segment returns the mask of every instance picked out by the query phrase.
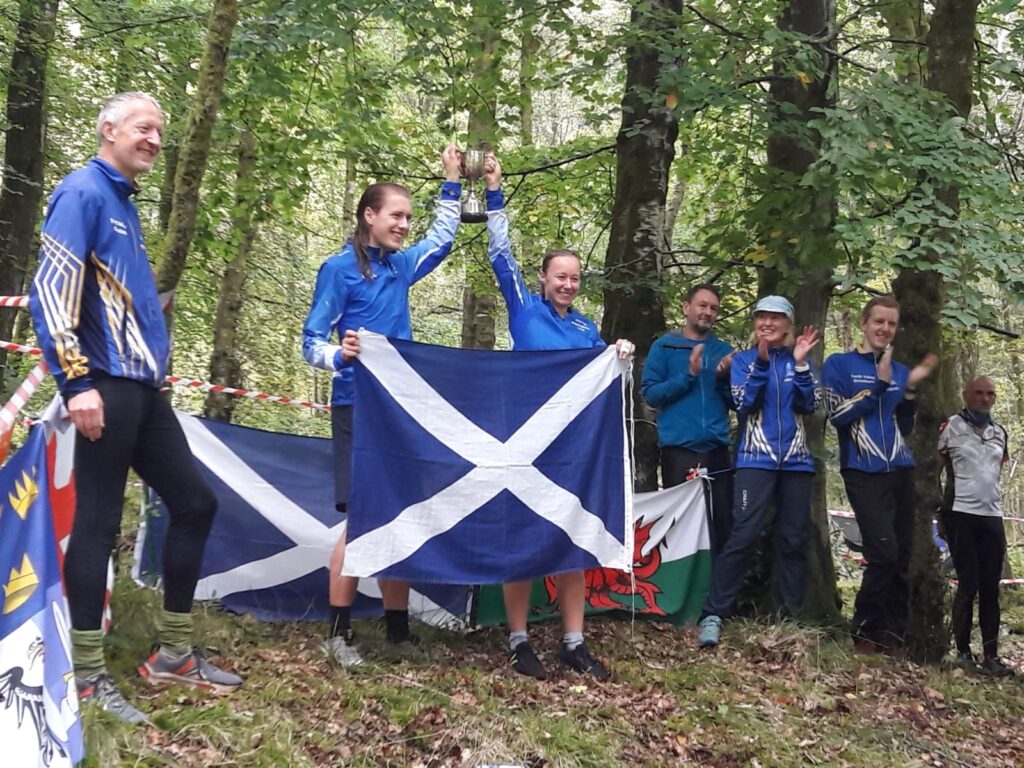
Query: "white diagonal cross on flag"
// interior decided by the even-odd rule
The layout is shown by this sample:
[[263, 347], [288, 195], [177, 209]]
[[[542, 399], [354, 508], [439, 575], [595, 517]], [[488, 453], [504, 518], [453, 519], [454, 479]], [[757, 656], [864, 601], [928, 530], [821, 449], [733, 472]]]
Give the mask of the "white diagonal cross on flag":
[[[632, 525], [625, 525], [625, 542], [615, 539], [598, 516], [586, 509], [579, 498], [544, 475], [533, 464], [589, 404], [627, 371], [628, 366], [611, 347], [572, 377], [504, 442], [487, 433], [439, 395], [383, 336], [360, 331], [360, 361], [397, 403], [426, 431], [453, 452], [475, 466], [468, 473], [433, 496], [405, 508], [395, 519], [348, 542], [343, 573], [355, 576], [372, 576], [407, 558], [433, 537], [447, 531], [506, 489], [532, 510], [543, 510], [543, 517], [562, 530], [575, 545], [592, 553], [602, 565], [629, 570], [632, 564]], [[632, 520], [632, 501], [628, 454], [622, 451], [627, 519]]]

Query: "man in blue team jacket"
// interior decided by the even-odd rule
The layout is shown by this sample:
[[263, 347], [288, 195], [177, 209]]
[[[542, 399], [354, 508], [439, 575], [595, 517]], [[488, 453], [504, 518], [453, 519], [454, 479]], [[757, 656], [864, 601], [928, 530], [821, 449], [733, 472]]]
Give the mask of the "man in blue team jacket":
[[707, 469], [712, 478], [711, 491], [708, 496], [712, 551], [719, 552], [731, 528], [732, 477], [728, 410], [733, 407], [728, 376], [734, 351], [731, 346], [711, 333], [720, 307], [720, 296], [717, 288], [707, 283], [691, 287], [683, 304], [684, 324], [680, 330], [667, 333], [653, 344], [646, 361], [642, 377], [642, 393], [647, 403], [658, 409], [657, 421], [663, 485], [668, 488], [682, 483], [690, 471], [699, 466]]
[[38, 340], [77, 431], [75, 448], [76, 512], [64, 566], [72, 630], [72, 650], [79, 698], [134, 724], [146, 717], [124, 698], [105, 669], [101, 622], [105, 598], [108, 561], [119, 531], [127, 472], [131, 466], [161, 497], [168, 506], [169, 524], [163, 555], [164, 604], [157, 623], [157, 648], [138, 670], [152, 684], [179, 683], [227, 693], [243, 683], [240, 677], [215, 667], [191, 646], [193, 598], [203, 551], [216, 508], [216, 498], [200, 474], [168, 399], [158, 391], [165, 378], [169, 341], [133, 198], [139, 190], [136, 177], [151, 170], [162, 145], [163, 117], [159, 104], [148, 94], [130, 91], [105, 100], [95, 126], [100, 149], [85, 167], [68, 174], [52, 194], [42, 228], [40, 262], [30, 290], [30, 309]]

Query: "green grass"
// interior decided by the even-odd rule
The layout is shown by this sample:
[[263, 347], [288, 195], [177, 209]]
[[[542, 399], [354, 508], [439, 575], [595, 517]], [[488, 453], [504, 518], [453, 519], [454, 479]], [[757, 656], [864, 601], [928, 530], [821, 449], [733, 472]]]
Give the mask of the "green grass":
[[[552, 768], [665, 765], [683, 763], [717, 766], [794, 766], [1023, 765], [1024, 749], [1018, 725], [1024, 713], [1021, 681], [994, 681], [950, 669], [851, 654], [849, 640], [839, 633], [792, 623], [728, 622], [717, 652], [698, 651], [693, 630], [597, 618], [588, 624], [589, 644], [615, 668], [615, 681], [600, 684], [558, 671], [550, 657], [560, 638], [556, 621], [533, 627], [532, 639], [553, 674], [543, 683], [521, 678], [505, 669], [503, 631], [494, 628], [465, 635], [422, 627], [425, 649], [406, 659], [387, 652], [377, 621], [355, 622], [367, 663], [355, 671], [330, 666], [320, 652], [320, 625], [262, 623], [197, 606], [197, 625], [207, 647], [247, 680], [234, 696], [219, 698], [180, 689], [152, 692], [133, 671], [149, 650], [158, 595], [125, 582], [118, 585], [108, 652], [110, 668], [133, 701], [150, 714], [154, 727], [127, 727], [91, 709], [86, 712], [87, 766], [473, 766], [492, 763]], [[1024, 661], [1024, 595], [1018, 590], [1005, 591], [1002, 653], [1019, 667]]]

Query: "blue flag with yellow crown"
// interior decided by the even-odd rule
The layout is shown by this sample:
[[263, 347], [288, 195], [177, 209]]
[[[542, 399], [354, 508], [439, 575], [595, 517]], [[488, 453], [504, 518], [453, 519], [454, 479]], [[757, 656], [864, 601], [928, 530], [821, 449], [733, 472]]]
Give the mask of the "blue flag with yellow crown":
[[26, 444], [0, 470], [0, 582], [3, 602], [0, 611], [0, 741], [5, 765], [47, 768], [75, 765], [83, 758], [84, 748], [71, 656], [69, 619], [58, 564], [58, 553], [49, 501], [45, 433], [42, 427], [34, 429]]

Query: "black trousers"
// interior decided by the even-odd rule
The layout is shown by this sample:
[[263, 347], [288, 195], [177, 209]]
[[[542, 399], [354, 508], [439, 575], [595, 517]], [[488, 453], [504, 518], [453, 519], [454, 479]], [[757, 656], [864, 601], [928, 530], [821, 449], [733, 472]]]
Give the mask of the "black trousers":
[[732, 459], [728, 445], [706, 452], [699, 452], [676, 446], [661, 447], [662, 482], [665, 488], [683, 484], [689, 471], [700, 465], [712, 474], [710, 491], [705, 486], [705, 494], [712, 553], [713, 557], [720, 552], [729, 535], [732, 525], [733, 479]]
[[776, 604], [791, 615], [798, 615], [802, 609], [806, 576], [806, 534], [810, 521], [813, 473], [740, 468], [735, 471], [734, 527], [719, 556], [713, 560], [711, 584], [702, 614], [726, 618], [731, 614], [752, 554], [765, 527], [773, 520], [769, 512], [774, 505], [775, 515], [773, 565], [774, 581], [773, 588]]
[[146, 385], [123, 378], [99, 376], [93, 381], [104, 402], [105, 427], [99, 440], [91, 441], [78, 434], [75, 446], [76, 513], [66, 555], [64, 572], [73, 629], [100, 630], [106, 585], [107, 564], [120, 527], [128, 468], [132, 468], [158, 493], [168, 507], [169, 523], [163, 551], [164, 607], [169, 611], [183, 613], [190, 612], [205, 545], [216, 509], [216, 497], [201, 476], [168, 400], [158, 391]]
[[888, 645], [898, 645], [903, 642], [909, 609], [909, 593], [908, 576], [916, 499], [913, 469], [903, 469], [885, 473], [867, 473], [848, 469], [842, 471], [846, 491], [862, 537], [863, 551], [867, 564], [855, 603], [853, 629], [854, 637]]
[[979, 623], [985, 656], [997, 656], [998, 634], [1000, 622], [999, 586], [1006, 549], [1004, 524], [1001, 516], [985, 516], [944, 510], [942, 514], [943, 524], [956, 570], [958, 583], [952, 606], [952, 627], [957, 650], [962, 653], [970, 652], [970, 638], [973, 621], [973, 605], [976, 596], [978, 600]]

